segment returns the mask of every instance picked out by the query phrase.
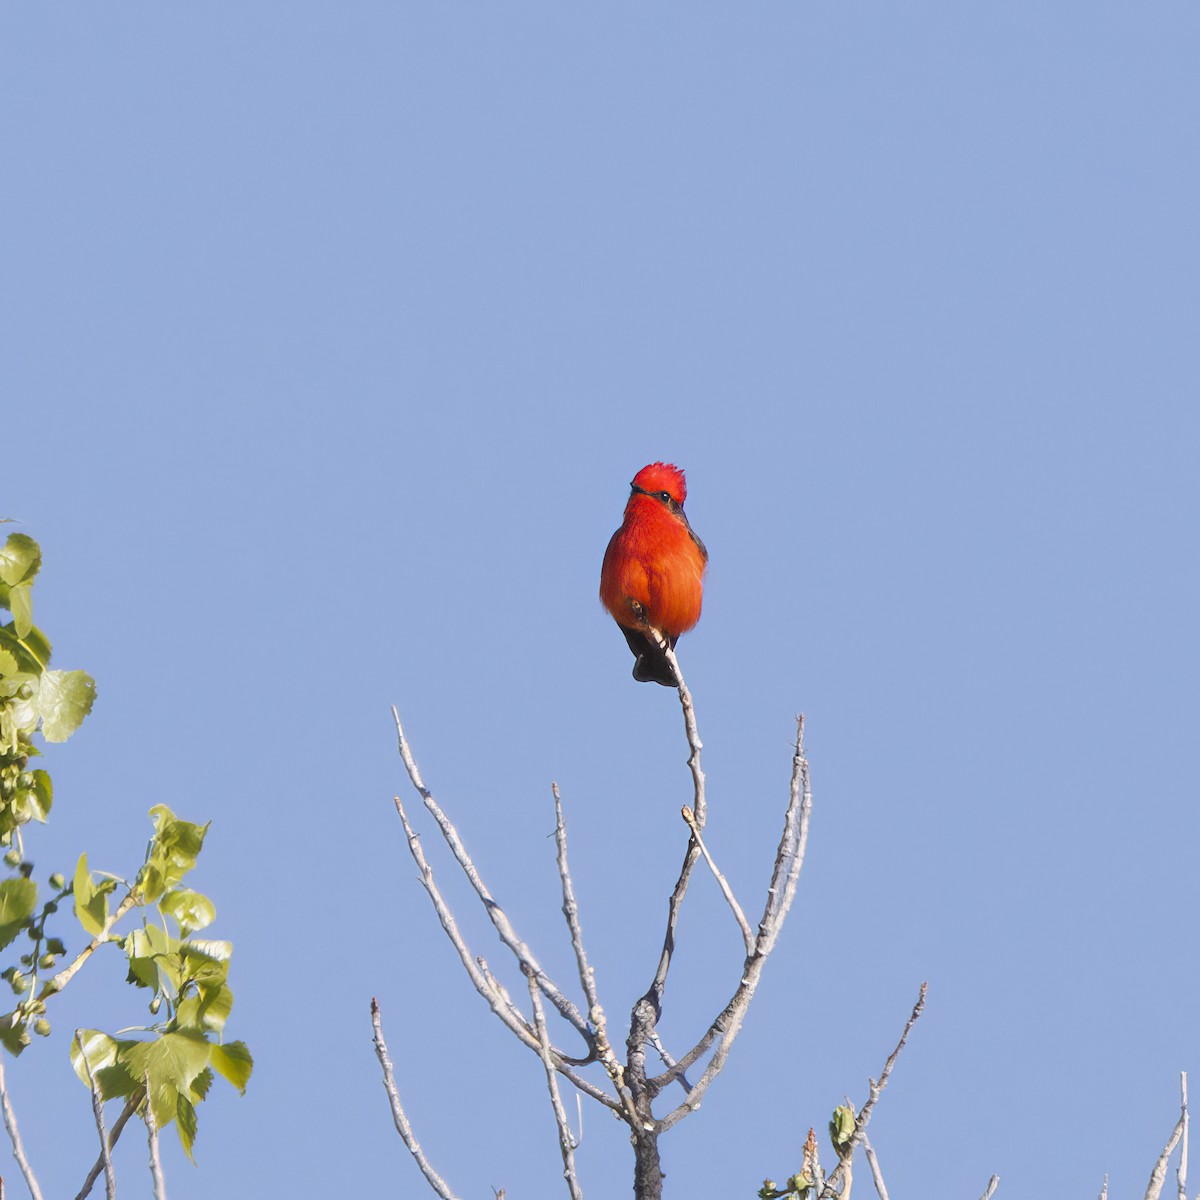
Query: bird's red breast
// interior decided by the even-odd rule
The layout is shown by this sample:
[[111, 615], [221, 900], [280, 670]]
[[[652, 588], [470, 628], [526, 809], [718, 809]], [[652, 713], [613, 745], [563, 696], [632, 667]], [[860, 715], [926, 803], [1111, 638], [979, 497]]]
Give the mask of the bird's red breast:
[[690, 527], [682, 507], [687, 494], [684, 472], [670, 463], [650, 463], [634, 476], [623, 522], [608, 544], [602, 567], [600, 599], [619, 625], [628, 629], [654, 628], [666, 635], [673, 647], [679, 636], [694, 627], [700, 618], [707, 552]]

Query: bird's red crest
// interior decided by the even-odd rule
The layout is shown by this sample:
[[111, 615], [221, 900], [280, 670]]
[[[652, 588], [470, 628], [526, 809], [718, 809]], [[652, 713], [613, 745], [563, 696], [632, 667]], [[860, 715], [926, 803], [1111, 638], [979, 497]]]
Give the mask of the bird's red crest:
[[657, 462], [646, 466], [637, 473], [632, 481], [632, 485], [652, 493], [667, 491], [680, 507], [684, 504], [687, 490], [684, 471], [671, 463]]

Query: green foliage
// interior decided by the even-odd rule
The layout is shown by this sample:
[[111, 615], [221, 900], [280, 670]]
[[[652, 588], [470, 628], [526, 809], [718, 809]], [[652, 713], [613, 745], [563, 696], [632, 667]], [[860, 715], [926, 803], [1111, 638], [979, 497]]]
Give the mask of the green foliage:
[[0, 607], [8, 610], [13, 620], [0, 627], [0, 845], [12, 846], [14, 832], [31, 820], [45, 822], [53, 800], [50, 776], [42, 769], [29, 769], [29, 760], [40, 753], [31, 740], [39, 730], [47, 742], [63, 742], [76, 730], [91, 710], [95, 695], [95, 683], [85, 672], [50, 669], [51, 646], [44, 634], [33, 625], [32, 584], [41, 564], [41, 550], [31, 537], [13, 532], [0, 549]]
[[[227, 979], [232, 943], [192, 937], [216, 921], [216, 907], [207, 896], [182, 884], [200, 856], [209, 826], [181, 820], [163, 803], [149, 810], [155, 829], [133, 882], [91, 869], [85, 852], [69, 880], [63, 871], [48, 875], [49, 899], [38, 909], [39, 891], [21, 844], [21, 827], [32, 820], [46, 821], [54, 797], [48, 772], [28, 766], [40, 752], [31, 739], [39, 732], [46, 743], [62, 742], [78, 728], [92, 708], [96, 687], [86, 672], [50, 670], [50, 642], [32, 623], [32, 584], [42, 560], [34, 539], [12, 533], [0, 551], [0, 604], [13, 618], [0, 628], [0, 847], [8, 847], [3, 860], [15, 874], [0, 882], [0, 951], [25, 934], [30, 947], [0, 973], [18, 999], [12, 1011], [0, 1017], [0, 1045], [16, 1056], [31, 1043], [31, 1032], [45, 1037], [52, 1033], [46, 1007], [103, 945], [115, 945], [125, 954], [128, 984], [149, 992], [150, 1023], [119, 1039], [98, 1030], [77, 1030], [70, 1046], [71, 1061], [79, 1078], [103, 1100], [134, 1100], [144, 1115], [148, 1106], [161, 1130], [174, 1121], [185, 1152], [192, 1157], [197, 1127], [196, 1106], [205, 1099], [217, 1074], [244, 1093], [254, 1063], [241, 1041], [221, 1041], [234, 1001]], [[85, 943], [73, 959], [60, 966], [67, 945], [46, 928], [67, 898]], [[116, 926], [135, 913], [134, 928], [119, 933]]]

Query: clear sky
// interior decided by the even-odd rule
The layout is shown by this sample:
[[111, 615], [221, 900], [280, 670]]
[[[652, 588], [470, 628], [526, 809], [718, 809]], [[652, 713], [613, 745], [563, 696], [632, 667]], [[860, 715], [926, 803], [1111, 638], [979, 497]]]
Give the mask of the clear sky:
[[[977, 1197], [994, 1170], [1007, 1196], [1140, 1193], [1177, 1112], [1178, 1070], [1200, 1071], [1196, 794], [1200, 265], [1200, 8], [1193, 3], [765, 3], [8, 5], [0, 13], [1, 510], [42, 543], [47, 560], [34, 597], [61, 667], [86, 666], [99, 682], [93, 717], [46, 761], [57, 781], [53, 824], [28, 840], [39, 869], [137, 866], [155, 802], [214, 825], [195, 880], [219, 908], [213, 935], [234, 939], [232, 1023], [258, 1062], [245, 1099], [220, 1083], [201, 1110], [197, 1170], [167, 1149], [171, 1197], [425, 1193], [392, 1127], [370, 1041], [369, 998], [378, 995], [409, 1113], [429, 1154], [463, 1197], [561, 1195], [557, 1149], [540, 1067], [485, 1010], [435, 925], [390, 802], [406, 785], [387, 711], [398, 704], [428, 782], [452, 813], [495, 894], [554, 974], [572, 963], [556, 896], [550, 781], [563, 788], [584, 923], [610, 1019], [620, 1022], [649, 980], [684, 836], [677, 809], [691, 794], [678, 704], [668, 690], [631, 681], [629, 651], [596, 599], [600, 559], [638, 467], [665, 458], [688, 469], [688, 515], [712, 552], [704, 618], [679, 646], [706, 744], [712, 847], [748, 910], [760, 909], [786, 799], [793, 714], [806, 712], [817, 806], [799, 898], [732, 1061], [699, 1112], [663, 1140], [668, 1195], [738, 1198], [798, 1168], [805, 1132], [877, 1073], [925, 979], [930, 1001], [870, 1129], [893, 1196]], [[96, 1144], [86, 1097], [66, 1063], [73, 1023], [117, 1029], [148, 1019], [114, 954], [62, 998], [53, 1036], [9, 1068], [9, 1085], [48, 1195], [73, 1195]], [[741, 940], [708, 877], [689, 894], [662, 1032], [669, 1046], [688, 1046], [737, 984]], [[578, 1160], [586, 1195], [626, 1195], [632, 1160], [619, 1126], [592, 1108]], [[504, 960], [425, 820], [425, 844], [478, 953]], [[118, 1156], [124, 1189], [148, 1188], [140, 1138]]]

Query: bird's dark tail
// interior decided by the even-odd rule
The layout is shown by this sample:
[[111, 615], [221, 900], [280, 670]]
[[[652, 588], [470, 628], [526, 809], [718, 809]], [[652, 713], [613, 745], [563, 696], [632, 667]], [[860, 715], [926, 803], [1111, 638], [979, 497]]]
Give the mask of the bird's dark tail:
[[[665, 655], [656, 641], [651, 635], [640, 630], [619, 626], [636, 658], [632, 674], [638, 682], [655, 682], [667, 687], [678, 687], [678, 682]], [[674, 639], [671, 639], [673, 649]]]

